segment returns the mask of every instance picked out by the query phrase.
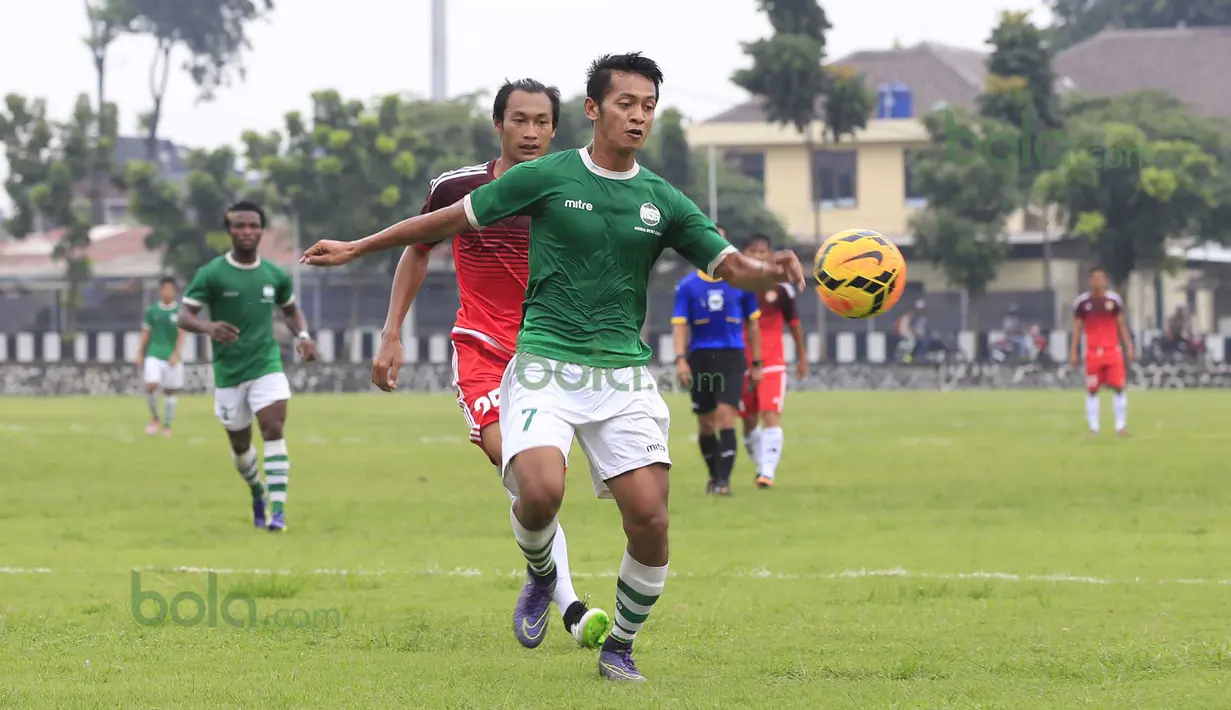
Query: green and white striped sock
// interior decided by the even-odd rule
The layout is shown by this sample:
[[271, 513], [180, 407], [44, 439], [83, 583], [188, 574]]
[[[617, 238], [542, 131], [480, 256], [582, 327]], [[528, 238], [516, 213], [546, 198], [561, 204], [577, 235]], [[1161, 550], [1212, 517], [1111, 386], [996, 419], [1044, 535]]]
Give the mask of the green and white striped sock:
[[253, 498], [262, 497], [265, 493], [265, 489], [261, 481], [256, 451], [252, 446], [243, 454], [232, 453], [234, 463], [237, 470], [245, 482], [249, 485]]
[[667, 576], [668, 566], [650, 567], [637, 562], [626, 550], [619, 571], [617, 580], [616, 611], [610, 637], [618, 643], [630, 645], [646, 620], [653, 606], [662, 594]]
[[283, 513], [286, 500], [289, 477], [289, 459], [285, 439], [264, 442], [264, 465], [266, 482], [268, 486], [272, 513]]

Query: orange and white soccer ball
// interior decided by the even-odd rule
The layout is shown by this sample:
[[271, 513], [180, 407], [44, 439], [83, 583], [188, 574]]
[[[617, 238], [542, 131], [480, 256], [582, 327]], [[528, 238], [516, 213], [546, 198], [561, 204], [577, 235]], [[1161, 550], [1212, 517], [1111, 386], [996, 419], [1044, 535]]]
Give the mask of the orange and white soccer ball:
[[879, 233], [869, 230], [847, 230], [833, 235], [822, 244], [815, 257], [813, 273], [821, 300], [835, 314], [851, 320], [874, 317], [890, 311], [901, 297], [906, 283], [906, 262], [896, 245]]

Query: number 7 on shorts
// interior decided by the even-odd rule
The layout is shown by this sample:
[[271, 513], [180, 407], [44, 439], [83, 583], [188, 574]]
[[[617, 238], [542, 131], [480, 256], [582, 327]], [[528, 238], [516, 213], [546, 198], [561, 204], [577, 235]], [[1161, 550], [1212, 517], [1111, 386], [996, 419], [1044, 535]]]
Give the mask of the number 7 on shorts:
[[523, 409], [521, 413], [524, 415], [527, 415], [523, 429], [523, 431], [528, 431], [529, 428], [534, 417], [537, 412], [537, 408], [531, 408], [527, 409]]

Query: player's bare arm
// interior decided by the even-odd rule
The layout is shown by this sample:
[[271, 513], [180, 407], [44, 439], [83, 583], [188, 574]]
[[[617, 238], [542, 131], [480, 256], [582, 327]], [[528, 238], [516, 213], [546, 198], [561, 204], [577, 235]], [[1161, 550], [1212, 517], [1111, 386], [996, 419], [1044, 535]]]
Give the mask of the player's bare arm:
[[426, 276], [430, 254], [408, 246], [404, 251], [395, 271], [386, 318], [383, 328], [379, 350], [372, 367], [371, 382], [383, 391], [390, 392], [396, 389], [397, 376], [404, 356], [401, 340], [401, 327], [418, 292], [421, 288]]
[[1079, 364], [1078, 353], [1084, 325], [1080, 318], [1075, 318], [1073, 328], [1073, 337], [1070, 346], [1070, 363], [1075, 367]]
[[805, 282], [803, 270], [796, 254], [788, 249], [774, 253], [770, 261], [766, 262], [749, 257], [739, 252], [733, 252], [723, 259], [714, 272], [714, 276], [742, 290], [758, 292], [771, 289], [781, 282], [788, 282], [802, 289]]
[[[753, 319], [748, 321], [747, 326], [747, 338], [751, 354], [751, 358], [754, 363], [759, 363], [762, 361], [762, 343], [760, 321], [759, 319]], [[754, 387], [761, 381], [763, 373], [763, 365], [755, 364], [750, 368], [750, 379]]]
[[300, 263], [316, 266], [338, 266], [368, 254], [399, 246], [407, 246], [442, 240], [469, 229], [470, 225], [463, 203], [459, 201], [451, 206], [404, 220], [368, 237], [350, 242], [331, 240], [322, 240], [310, 247], [300, 259]]
[[282, 306], [282, 311], [288, 325], [295, 334], [297, 351], [304, 360], [310, 362], [316, 360], [316, 351], [315, 344], [309, 333], [306, 318], [296, 303], [292, 302]]
[[177, 339], [173, 350], [168, 360], [169, 365], [173, 367], [179, 363], [183, 344], [185, 337], [185, 331], [181, 329], [177, 331]]
[[204, 334], [221, 343], [232, 343], [238, 338], [239, 332], [237, 327], [229, 323], [206, 320], [199, 317], [201, 307], [184, 303], [179, 316], [179, 326], [181, 330], [192, 333]]
[[1134, 359], [1134, 345], [1123, 312], [1117, 318], [1117, 324], [1121, 340], [1124, 344], [1125, 363], [1131, 363]]
[[675, 360], [675, 366], [678, 382], [682, 388], [687, 389], [692, 386], [692, 374], [687, 359], [688, 323], [672, 323]]
[[143, 369], [145, 356], [147, 351], [151, 335], [151, 330], [147, 327], [142, 329], [141, 341], [138, 352], [136, 364], [139, 370]]
[[808, 370], [807, 351], [802, 326], [797, 320], [789, 326], [796, 349], [796, 373], [798, 378], [803, 379], [807, 376]]

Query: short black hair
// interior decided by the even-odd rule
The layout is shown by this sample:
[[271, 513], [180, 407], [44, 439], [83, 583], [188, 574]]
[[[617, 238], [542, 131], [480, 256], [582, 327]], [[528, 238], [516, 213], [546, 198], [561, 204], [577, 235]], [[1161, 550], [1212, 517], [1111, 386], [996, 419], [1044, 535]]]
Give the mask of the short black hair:
[[224, 227], [230, 229], [229, 214], [238, 211], [254, 212], [258, 214], [260, 218], [260, 223], [262, 228], [267, 227], [267, 219], [265, 213], [261, 207], [253, 201], [242, 200], [235, 203], [229, 207], [224, 215]]
[[178, 283], [176, 278], [172, 276], [165, 276], [159, 279], [159, 288], [168, 284], [178, 287]]
[[1088, 275], [1093, 275], [1099, 272], [1106, 273], [1105, 269], [1099, 266], [1094, 266], [1089, 269]]
[[561, 99], [559, 89], [554, 86], [547, 86], [533, 78], [523, 78], [515, 81], [506, 80], [497, 92], [493, 103], [492, 118], [496, 123], [503, 123], [509, 98], [516, 91], [547, 94], [552, 106], [552, 128], [558, 127]]
[[618, 72], [637, 74], [653, 82], [655, 89], [655, 99], [659, 97], [659, 88], [663, 81], [663, 74], [657, 63], [638, 52], [614, 55], [610, 54], [604, 55], [592, 62], [587, 73], [586, 96], [600, 104], [610, 89], [613, 75]]
[[768, 247], [772, 247], [772, 241], [769, 236], [761, 233], [755, 233], [746, 239], [745, 248], [746, 249], [757, 243], [763, 242]]

